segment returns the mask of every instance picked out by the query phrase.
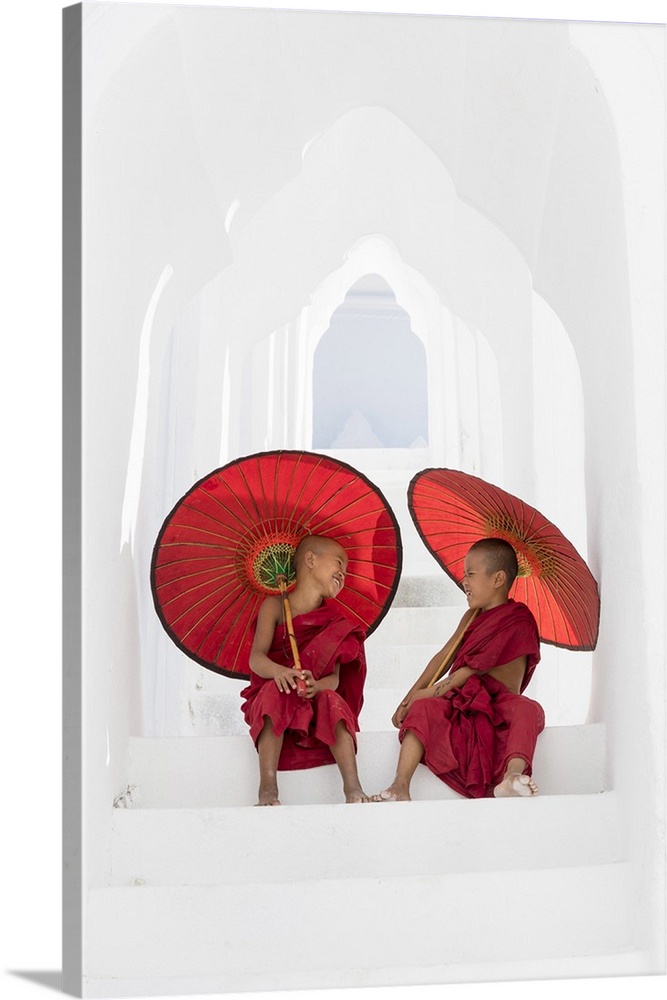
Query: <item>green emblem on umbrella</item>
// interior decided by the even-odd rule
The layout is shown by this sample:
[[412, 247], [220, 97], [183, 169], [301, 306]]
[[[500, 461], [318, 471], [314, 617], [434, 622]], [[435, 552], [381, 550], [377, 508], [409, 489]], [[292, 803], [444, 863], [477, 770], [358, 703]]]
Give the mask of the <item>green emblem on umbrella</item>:
[[286, 542], [271, 544], [256, 555], [253, 564], [253, 576], [262, 587], [279, 590], [278, 578], [281, 576], [285, 578], [288, 588], [294, 581], [296, 576], [293, 560], [295, 547]]

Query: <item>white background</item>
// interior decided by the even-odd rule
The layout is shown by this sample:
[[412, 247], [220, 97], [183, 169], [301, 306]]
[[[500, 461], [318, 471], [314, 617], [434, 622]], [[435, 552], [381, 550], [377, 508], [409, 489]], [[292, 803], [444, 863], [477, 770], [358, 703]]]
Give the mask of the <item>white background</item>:
[[[61, 959], [61, 680], [60, 629], [61, 439], [60, 434], [61, 296], [61, 21], [63, 4], [58, 0], [17, 0], [3, 8], [0, 63], [2, 106], [2, 281], [4, 313], [0, 395], [2, 410], [2, 578], [0, 613], [4, 636], [2, 666], [2, 811], [0, 815], [2, 927], [0, 933], [2, 993], [9, 998], [42, 997], [59, 990]], [[536, 17], [566, 19], [665, 22], [665, 5], [657, 0], [544, 0], [540, 2], [419, 0], [378, 3], [268, 3], [239, 1], [219, 6], [378, 11], [463, 15]], [[438, 997], [446, 990], [447, 1000], [462, 1000], [502, 996], [550, 998], [581, 987], [592, 997], [662, 997], [666, 978], [530, 983], [321, 991], [321, 1000], [394, 1000]], [[304, 993], [274, 994], [298, 1000]], [[245, 994], [260, 1000], [268, 994]], [[443, 934], [447, 917], [443, 906]]]

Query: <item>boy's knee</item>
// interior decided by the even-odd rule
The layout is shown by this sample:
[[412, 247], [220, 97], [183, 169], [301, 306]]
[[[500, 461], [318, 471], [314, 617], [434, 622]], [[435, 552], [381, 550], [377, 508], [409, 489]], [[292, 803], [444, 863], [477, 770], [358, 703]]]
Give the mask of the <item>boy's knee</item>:
[[523, 706], [525, 713], [531, 717], [540, 732], [545, 726], [545, 714], [541, 705], [536, 701], [522, 696], [523, 700]]
[[532, 726], [537, 733], [542, 732], [545, 727], [545, 715], [541, 705], [531, 700], [530, 702], [524, 709], [522, 717], [522, 722], [526, 725]]
[[339, 713], [343, 710], [348, 710], [347, 704], [342, 697], [336, 691], [329, 689], [325, 689], [317, 693], [315, 700], [315, 709], [321, 714], [322, 712], [335, 713]]

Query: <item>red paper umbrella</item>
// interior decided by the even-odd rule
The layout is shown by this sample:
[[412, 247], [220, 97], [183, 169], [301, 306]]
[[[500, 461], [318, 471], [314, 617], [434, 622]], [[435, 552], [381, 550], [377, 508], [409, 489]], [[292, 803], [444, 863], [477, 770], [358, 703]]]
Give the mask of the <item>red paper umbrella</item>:
[[448, 469], [427, 469], [412, 478], [408, 491], [408, 504], [412, 518], [426, 546], [452, 579], [461, 587], [464, 570], [464, 559], [471, 545], [482, 538], [495, 537], [504, 539], [511, 543], [517, 554], [519, 573], [511, 592], [512, 597], [527, 604], [536, 618], [541, 639], [550, 644], [576, 650], [592, 650], [596, 646], [599, 623], [599, 599], [597, 585], [585, 562], [562, 533], [539, 512], [511, 494], [478, 478], [462, 472]]
[[267, 595], [280, 593], [279, 579], [286, 576], [289, 588], [295, 580], [291, 557], [300, 540], [310, 534], [332, 537], [346, 549], [348, 564], [345, 586], [335, 600], [342, 612], [363, 625], [368, 635], [375, 629], [387, 611], [398, 584], [402, 559], [400, 532], [394, 514], [380, 491], [353, 467], [322, 455], [300, 451], [269, 451], [238, 459], [204, 477], [176, 504], [162, 526], [154, 548], [151, 570], [151, 584], [155, 607], [162, 624], [177, 646], [195, 661], [219, 673], [244, 678], [249, 674], [248, 660], [258, 608]]

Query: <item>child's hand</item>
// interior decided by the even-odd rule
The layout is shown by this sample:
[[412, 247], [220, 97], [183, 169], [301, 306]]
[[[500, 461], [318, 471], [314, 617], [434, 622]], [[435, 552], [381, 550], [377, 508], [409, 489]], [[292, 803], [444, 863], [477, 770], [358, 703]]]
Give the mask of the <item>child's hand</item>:
[[290, 693], [291, 690], [295, 690], [297, 686], [297, 679], [301, 676], [301, 672], [293, 668], [281, 666], [278, 670], [274, 677], [274, 681], [279, 690], [285, 693]]
[[303, 669], [301, 673], [306, 685], [306, 691], [302, 696], [309, 700], [315, 697], [319, 689], [317, 680], [314, 677], [311, 671]]
[[404, 699], [397, 708], [391, 720], [394, 727], [400, 729], [408, 710], [409, 704], [409, 699]]
[[410, 708], [414, 702], [421, 699], [435, 697], [434, 687], [429, 687], [418, 690], [408, 697], [404, 698], [397, 708], [391, 720], [395, 728], [400, 728]]

